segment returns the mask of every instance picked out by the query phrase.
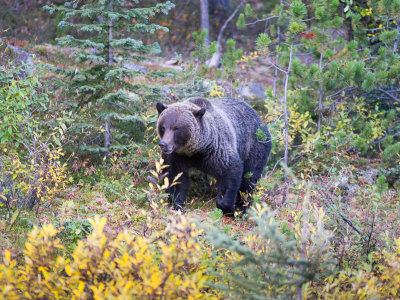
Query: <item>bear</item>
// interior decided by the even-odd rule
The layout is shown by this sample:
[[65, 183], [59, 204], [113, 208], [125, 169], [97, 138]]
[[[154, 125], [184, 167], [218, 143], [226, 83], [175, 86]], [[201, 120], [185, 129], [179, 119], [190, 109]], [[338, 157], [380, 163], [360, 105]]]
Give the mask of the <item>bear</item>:
[[[163, 158], [168, 167], [164, 169], [170, 183], [178, 174], [182, 173], [178, 180], [178, 184], [168, 188], [169, 198], [176, 210], [183, 209], [189, 188], [189, 170], [195, 168], [215, 178], [217, 182], [218, 191], [216, 206], [226, 215], [232, 215], [239, 210], [243, 212], [246, 208], [241, 197], [241, 193], [251, 193], [262, 174], [267, 162], [272, 146], [270, 133], [253, 108], [243, 101], [232, 98], [218, 98], [210, 100], [200, 97], [193, 97], [181, 102], [168, 105], [158, 102], [156, 108], [158, 112], [157, 131], [160, 140], [159, 145], [161, 149]], [[266, 139], [262, 141], [257, 139], [256, 132], [260, 129], [265, 133]]]

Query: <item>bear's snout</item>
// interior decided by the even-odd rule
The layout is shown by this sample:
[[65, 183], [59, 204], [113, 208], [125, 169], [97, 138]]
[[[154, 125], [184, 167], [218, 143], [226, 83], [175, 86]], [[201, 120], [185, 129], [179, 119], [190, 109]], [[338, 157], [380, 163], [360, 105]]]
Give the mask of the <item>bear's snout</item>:
[[167, 154], [171, 154], [173, 152], [173, 148], [172, 146], [168, 146], [168, 145], [165, 141], [161, 141], [160, 140], [159, 145], [163, 153]]

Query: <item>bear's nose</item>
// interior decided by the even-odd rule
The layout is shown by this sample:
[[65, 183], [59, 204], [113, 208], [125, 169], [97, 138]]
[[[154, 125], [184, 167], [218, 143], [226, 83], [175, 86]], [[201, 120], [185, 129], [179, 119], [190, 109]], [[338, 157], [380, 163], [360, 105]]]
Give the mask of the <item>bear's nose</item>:
[[160, 140], [159, 145], [161, 148], [166, 148], [167, 147], [167, 143], [163, 141], [161, 141]]

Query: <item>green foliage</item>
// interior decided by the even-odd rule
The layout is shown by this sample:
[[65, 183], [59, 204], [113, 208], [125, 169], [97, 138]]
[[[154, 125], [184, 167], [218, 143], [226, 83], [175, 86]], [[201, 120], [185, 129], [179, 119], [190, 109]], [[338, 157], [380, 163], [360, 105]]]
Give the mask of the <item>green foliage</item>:
[[388, 143], [389, 144], [385, 145], [385, 149], [382, 154], [383, 162], [381, 170], [382, 175], [384, 175], [390, 184], [394, 184], [397, 181], [399, 181], [400, 175], [400, 163], [399, 165], [400, 157], [400, 142], [393, 143], [393, 139], [388, 138]]
[[38, 125], [40, 121], [37, 117], [40, 111], [43, 111], [49, 100], [48, 95], [44, 92], [37, 72], [29, 71], [30, 66], [16, 66], [11, 61], [8, 66], [0, 66], [0, 100], [0, 109], [1, 113], [0, 130], [0, 143], [9, 146], [13, 145], [17, 148], [23, 141], [26, 134]]
[[242, 30], [246, 28], [245, 17], [245, 16], [242, 12], [239, 16], [239, 17], [236, 23], [236, 27], [240, 30]]
[[245, 14], [246, 17], [250, 17], [254, 15], [254, 11], [252, 10], [251, 5], [250, 3], [246, 3], [245, 8], [244, 10]]
[[[238, 28], [245, 29], [247, 20], [253, 17], [251, 31], [228, 41], [222, 69], [215, 71], [203, 65], [216, 49], [216, 43], [204, 47], [205, 31], [193, 34], [195, 45], [194, 62], [182, 62], [184, 55], [176, 54], [180, 71], [166, 78], [149, 64], [147, 72], [138, 64], [161, 50], [151, 36], [166, 25], [179, 23], [174, 14], [169, 24], [159, 19], [159, 13], [167, 13], [172, 3], [113, 1], [114, 7], [110, 11], [109, 1], [66, 2], [63, 7], [49, 6], [56, 13], [61, 45], [68, 45], [73, 60], [58, 62], [58, 77], [69, 91], [70, 98], [65, 101], [65, 94], [48, 95], [37, 71], [29, 72], [13, 63], [0, 67], [0, 138], [0, 254], [0, 298], [174, 298], [290, 299], [299, 298], [310, 299], [399, 298], [399, 249], [400, 117], [399, 0], [263, 1], [254, 6], [246, 4], [236, 23]], [[210, 207], [215, 180], [206, 187], [213, 189], [209, 194], [197, 192], [185, 213], [199, 215], [202, 224], [211, 224], [224, 232], [209, 227], [205, 233], [168, 208], [166, 189], [180, 181], [169, 182], [163, 174], [154, 126], [157, 117], [148, 102], [165, 94], [173, 101], [202, 93], [217, 97], [226, 95], [226, 86], [244, 83], [259, 79], [263, 84], [275, 80], [276, 89], [268, 88], [265, 120], [273, 136], [274, 149], [270, 164], [252, 196], [242, 195], [244, 202], [251, 199], [257, 204], [254, 210], [233, 220], [223, 217], [221, 210]], [[303, 183], [290, 179], [287, 203], [281, 206], [281, 183], [283, 172], [276, 164], [284, 150], [283, 85], [286, 74], [288, 78], [287, 95], [289, 159], [293, 172], [309, 181], [312, 188], [306, 190]], [[102, 145], [105, 135], [105, 122], [109, 116], [113, 143], [107, 157], [99, 157], [107, 151]], [[111, 221], [104, 231], [104, 220], [82, 221], [80, 214], [92, 214], [96, 209]], [[34, 224], [57, 223], [59, 232], [47, 225], [35, 229], [26, 241], [26, 234]], [[71, 175], [76, 184], [68, 194], [62, 192]], [[49, 57], [45, 45], [34, 49], [40, 56]], [[262, 142], [267, 138], [263, 130], [257, 130], [256, 137]], [[37, 208], [36, 212], [20, 209], [30, 204]], [[78, 151], [64, 159], [62, 154], [73, 149]], [[114, 36], [107, 40], [111, 22]], [[266, 203], [277, 210], [275, 214], [266, 208]], [[212, 84], [203, 86], [203, 76]], [[202, 240], [207, 234], [212, 244]], [[236, 49], [238, 42], [246, 53]], [[242, 175], [251, 179], [252, 171]], [[131, 63], [132, 68], [125, 68], [123, 63]], [[308, 194], [303, 201], [296, 196]], [[258, 51], [244, 49], [250, 45]], [[334, 265], [339, 270], [332, 274]]]
[[273, 37], [275, 38], [277, 35], [277, 29], [275, 25], [273, 23], [270, 28], [270, 33], [272, 38]]
[[138, 198], [136, 203], [140, 204], [140, 198], [136, 197], [137, 196], [133, 187], [131, 184], [131, 175], [124, 175], [121, 179], [117, 180], [111, 180], [107, 177], [102, 179], [99, 183], [102, 191], [109, 201], [122, 201], [127, 199]]
[[382, 156], [386, 164], [388, 165], [391, 163], [399, 160], [400, 146], [400, 142], [398, 142], [391, 145], [388, 145], [384, 151]]
[[307, 203], [303, 203], [304, 213], [302, 219], [293, 231], [289, 231], [276, 220], [273, 213], [266, 208], [259, 205], [250, 213], [252, 220], [256, 223], [256, 227], [248, 233], [245, 244], [215, 230], [207, 229], [209, 240], [218, 248], [224, 248], [232, 252], [236, 260], [232, 263], [216, 271], [220, 278], [221, 283], [215, 286], [225, 292], [228, 297], [242, 299], [291, 298], [309, 282], [323, 278], [331, 273], [332, 265], [328, 255], [330, 234], [324, 227], [323, 222], [324, 216], [323, 211], [312, 207]]
[[373, 73], [367, 73], [364, 80], [362, 84], [362, 88], [367, 92], [369, 92], [373, 91], [374, 87], [375, 77]]
[[[67, 169], [60, 159], [63, 154], [60, 146], [66, 129], [63, 118], [57, 118], [49, 113], [49, 97], [42, 87], [39, 70], [31, 70], [26, 66], [14, 66], [10, 63], [8, 67], [0, 67], [0, 96], [3, 100], [0, 104], [0, 144], [2, 152], [0, 156], [0, 201], [9, 209], [14, 211], [17, 219], [20, 208], [27, 208], [31, 209], [39, 204], [48, 204], [65, 186], [67, 182]], [[10, 225], [15, 222], [15, 218]]]
[[216, 208], [211, 212], [210, 212], [209, 216], [213, 222], [214, 226], [215, 225], [219, 222], [221, 221], [219, 220], [223, 217], [223, 213], [221, 209]]
[[35, 140], [32, 142], [40, 148], [30, 152], [28, 157], [20, 157], [16, 154], [0, 157], [0, 202], [3, 202], [9, 209], [24, 208], [32, 209], [36, 205], [47, 204], [53, 200], [58, 192], [62, 191], [68, 182], [66, 165], [61, 163], [60, 158], [63, 154], [61, 148], [52, 149], [49, 145], [44, 143], [40, 140]]
[[208, 46], [205, 45], [205, 41], [207, 34], [207, 30], [203, 30], [199, 33], [195, 32], [194, 31], [192, 35], [195, 42], [195, 49], [192, 53], [192, 56], [196, 59], [198, 59], [200, 63], [203, 63], [213, 55], [217, 50], [217, 45], [215, 41], [213, 42]]
[[257, 50], [265, 55], [267, 54], [268, 48], [268, 47], [271, 43], [272, 42], [270, 38], [267, 33], [262, 33], [257, 37], [256, 42]]
[[388, 184], [384, 175], [380, 175], [377, 180], [376, 185], [377, 193], [381, 195], [386, 192], [388, 188]]
[[387, 249], [381, 254], [376, 253], [370, 256], [369, 262], [362, 265], [359, 270], [343, 270], [336, 276], [328, 277], [325, 281], [326, 283], [321, 292], [326, 298], [341, 299], [351, 299], [358, 298], [373, 299], [377, 298], [392, 299], [400, 298], [400, 237], [395, 242], [393, 249]]
[[231, 38], [227, 40], [227, 49], [223, 57], [222, 61], [222, 65], [226, 73], [229, 80], [233, 80], [235, 76], [237, 69], [236, 71], [237, 65], [237, 61], [242, 57], [243, 53], [244, 52], [240, 49], [236, 49], [235, 44], [236, 46], [236, 44], [235, 40]]
[[249, 172], [245, 173], [243, 177], [247, 179], [250, 179], [253, 175], [253, 173], [252, 172]]
[[90, 234], [93, 229], [92, 225], [86, 220], [82, 221], [78, 220], [68, 220], [62, 224], [61, 230], [58, 234], [58, 237], [62, 240], [65, 245], [71, 245], [69, 246], [75, 248], [79, 240], [80, 240], [84, 238], [88, 235]]
[[[397, 35], [391, 32], [397, 30], [395, 24], [399, 14], [392, 9], [392, 2], [382, 6], [380, 1], [372, 1], [368, 3], [372, 9], [361, 13], [369, 16], [369, 11], [378, 11], [386, 21], [377, 19], [375, 24], [365, 25], [356, 18], [352, 20], [360, 28], [366, 28], [363, 32], [357, 33], [354, 38], [348, 42], [329, 33], [343, 23], [337, 9], [339, 1], [315, 1], [306, 7], [304, 1], [292, 1], [292, 2], [276, 8], [275, 14], [281, 13], [286, 20], [286, 26], [278, 20], [281, 32], [285, 31], [296, 45], [293, 52], [308, 51], [314, 58], [313, 63], [304, 63], [294, 55], [289, 76], [289, 142], [293, 147], [290, 151], [295, 156], [300, 153], [308, 153], [318, 147], [318, 152], [322, 151], [330, 156], [331, 151], [354, 149], [364, 155], [374, 155], [380, 151], [386, 166], [395, 164], [397, 146], [399, 127], [399, 111], [398, 92], [388, 92], [395, 89], [399, 68], [398, 60], [399, 54], [392, 51], [397, 47]], [[271, 39], [277, 33], [274, 27], [269, 36], [266, 32], [256, 39], [258, 51], [271, 59], [277, 59], [270, 54], [279, 55], [279, 70], [285, 70], [288, 63], [288, 40], [278, 48]], [[268, 120], [274, 124], [272, 131], [274, 136], [282, 136], [285, 127], [282, 119], [283, 107], [276, 107], [276, 95], [270, 95], [266, 105], [269, 112]], [[307, 29], [303, 20], [308, 9], [308, 15], [316, 16]], [[378, 44], [371, 47], [365, 37], [374, 37]], [[284, 144], [281, 139], [275, 151], [282, 152]], [[355, 17], [352, 4], [348, 3], [347, 11]], [[396, 110], [396, 117], [394, 117], [392, 110]], [[393, 134], [397, 135], [393, 139], [389, 137]], [[385, 147], [380, 147], [381, 141]], [[391, 26], [385, 25], [391, 22]]]
[[301, 18], [305, 15], [307, 14], [307, 9], [305, 5], [302, 1], [294, 1], [291, 5], [291, 12], [293, 17], [296, 18]]
[[[147, 44], [138, 38], [144, 34], [153, 34], [159, 30], [168, 31], [167, 28], [148, 21], [159, 14], [167, 14], [174, 5], [169, 1], [157, 4], [153, 7], [133, 7], [125, 1], [119, 0], [99, 1], [87, 1], [78, 6], [72, 2], [67, 2], [62, 6], [51, 5], [44, 7], [51, 13], [58, 13], [62, 20], [58, 23], [59, 27], [71, 31], [73, 35], [67, 35], [58, 39], [59, 44], [63, 46], [74, 47], [73, 56], [78, 67], [72, 69], [56, 68], [57, 73], [63, 76], [61, 84], [65, 89], [77, 101], [68, 105], [68, 109], [77, 113], [82, 117], [74, 125], [74, 131], [78, 133], [84, 131], [85, 142], [81, 144], [81, 150], [86, 150], [101, 154], [107, 150], [112, 140], [116, 150], [130, 143], [132, 128], [143, 126], [143, 120], [139, 116], [138, 93], [146, 89], [142, 86], [135, 84], [133, 78], [144, 73], [139, 67], [128, 68], [128, 64], [148, 60], [147, 55], [161, 52], [158, 43]], [[104, 148], [100, 147], [101, 143], [101, 136], [104, 140]], [[150, 73], [147, 75], [153, 77], [159, 75]]]
[[259, 128], [258, 128], [256, 132], [256, 138], [260, 141], [266, 141], [267, 137], [267, 135], [264, 131]]

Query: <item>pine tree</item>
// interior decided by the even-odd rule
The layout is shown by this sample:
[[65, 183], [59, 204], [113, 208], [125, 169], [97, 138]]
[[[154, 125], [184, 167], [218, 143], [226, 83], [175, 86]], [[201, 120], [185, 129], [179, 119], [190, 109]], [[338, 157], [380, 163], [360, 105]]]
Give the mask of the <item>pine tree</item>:
[[234, 299], [294, 299], [295, 295], [300, 300], [302, 293], [307, 294], [307, 284], [315, 280], [325, 277], [333, 271], [333, 258], [329, 251], [331, 233], [324, 226], [325, 214], [323, 210], [312, 206], [308, 200], [308, 194], [303, 202], [303, 212], [297, 216], [294, 228], [290, 228], [288, 223], [281, 223], [276, 220], [275, 213], [271, 211], [265, 206], [256, 205], [249, 213], [256, 226], [239, 241], [219, 231], [215, 228], [205, 228], [207, 237], [221, 254], [223, 249], [229, 250], [231, 257], [237, 257], [237, 259], [219, 268], [215, 273], [220, 279], [216, 287], [224, 292], [227, 297]]
[[325, 78], [323, 77], [324, 73], [324, 67], [328, 64], [330, 56], [333, 53], [330, 49], [331, 44], [336, 41], [330, 39], [329, 32], [332, 28], [339, 27], [341, 23], [340, 19], [337, 15], [338, 2], [333, 1], [328, 3], [322, 0], [313, 1], [312, 7], [315, 18], [315, 22], [311, 32], [304, 37], [306, 47], [312, 51], [318, 58], [318, 72], [313, 72], [316, 70], [311, 70], [311, 73], [316, 73], [317, 77], [318, 85], [316, 88], [319, 90], [318, 101], [318, 119], [317, 130], [320, 131], [323, 117], [323, 111], [322, 113], [324, 93], [325, 93], [324, 84]]
[[227, 79], [231, 81], [232, 82], [235, 77], [236, 73], [237, 61], [241, 58], [243, 54], [243, 50], [239, 49], [236, 49], [235, 44], [236, 46], [236, 42], [233, 38], [229, 38], [226, 43], [227, 43], [227, 48], [226, 52], [223, 57], [222, 62], [222, 66], [227, 76]]
[[132, 99], [128, 93], [137, 90], [137, 86], [132, 83], [135, 76], [144, 74], [140, 68], [126, 68], [123, 64], [129, 61], [142, 61], [146, 60], [145, 54], [160, 53], [159, 43], [147, 44], [142, 41], [140, 35], [147, 34], [154, 34], [157, 30], [169, 31], [166, 27], [155, 24], [148, 20], [159, 14], [166, 14], [175, 5], [168, 1], [149, 8], [140, 7], [139, 1], [111, 0], [95, 0], [77, 1], [68, 1], [62, 6], [51, 5], [44, 7], [51, 13], [57, 12], [61, 18], [58, 27], [74, 32], [74, 36], [67, 35], [57, 40], [60, 45], [74, 48], [75, 61], [80, 67], [75, 69], [57, 69], [58, 73], [65, 76], [68, 80], [65, 84], [65, 89], [77, 95], [75, 109], [88, 113], [91, 119], [88, 124], [80, 126], [83, 128], [93, 128], [94, 124], [100, 122], [103, 132], [104, 147], [83, 147], [88, 150], [103, 152], [109, 151], [112, 143], [114, 148], [119, 147], [129, 139], [129, 128], [141, 121], [137, 114], [138, 108], [134, 104], [138, 99]]

